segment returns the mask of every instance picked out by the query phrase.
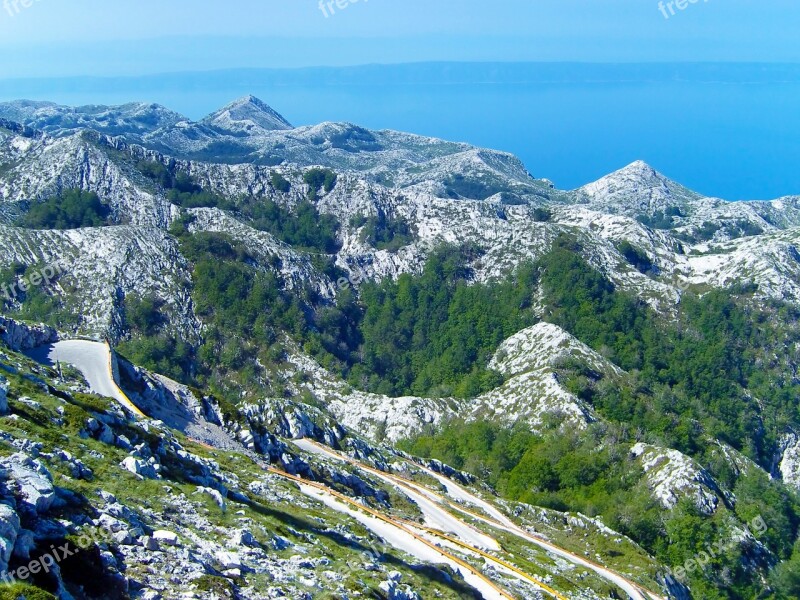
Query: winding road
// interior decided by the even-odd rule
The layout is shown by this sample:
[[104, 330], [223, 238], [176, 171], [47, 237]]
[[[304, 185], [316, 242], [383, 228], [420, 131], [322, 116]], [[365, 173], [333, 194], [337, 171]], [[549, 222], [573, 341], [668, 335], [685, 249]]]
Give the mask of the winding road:
[[[440, 506], [448, 506], [492, 526], [512, 534], [572, 563], [593, 571], [602, 578], [623, 590], [631, 600], [667, 600], [662, 596], [658, 595], [604, 566], [555, 545], [530, 533], [516, 524], [489, 503], [479, 498], [451, 480], [435, 472], [415, 464], [414, 466], [422, 468], [444, 486], [448, 495], [454, 500], [474, 506], [484, 511], [488, 517], [469, 511], [417, 483], [373, 468], [311, 440], [306, 439], [293, 442], [304, 450], [349, 463], [390, 483], [417, 503], [425, 516], [427, 521], [439, 529], [455, 533], [462, 541], [475, 540], [473, 532], [462, 538], [463, 531], [476, 532], [472, 526], [456, 518]], [[432, 500], [436, 501], [436, 510], [431, 510]], [[492, 540], [498, 549], [499, 545], [496, 540]], [[460, 525], [454, 526], [453, 521], [457, 521]]]
[[111, 350], [107, 343], [87, 340], [65, 340], [35, 348], [26, 352], [26, 355], [40, 363], [54, 367], [58, 362], [70, 364], [77, 368], [84, 376], [92, 392], [116, 400], [129, 411], [140, 417], [146, 417], [130, 400], [114, 381], [111, 365]]

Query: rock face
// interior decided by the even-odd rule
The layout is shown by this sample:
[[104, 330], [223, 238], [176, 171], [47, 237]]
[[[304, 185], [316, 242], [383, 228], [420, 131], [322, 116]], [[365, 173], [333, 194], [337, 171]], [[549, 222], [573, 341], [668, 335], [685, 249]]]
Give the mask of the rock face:
[[14, 509], [6, 504], [0, 503], [0, 573], [5, 573], [8, 567], [8, 563], [11, 557], [21, 526], [19, 517]]
[[17, 351], [24, 350], [28, 350], [41, 345], [52, 343], [58, 341], [58, 332], [54, 329], [48, 326], [42, 325], [31, 325], [19, 322], [0, 315], [0, 340], [11, 349]]
[[279, 114], [259, 99], [249, 95], [230, 104], [202, 120], [200, 123], [215, 130], [238, 136], [250, 136], [268, 131], [288, 130], [293, 128], [291, 124]]
[[637, 214], [647, 214], [657, 210], [664, 210], [672, 206], [682, 205], [694, 200], [698, 200], [701, 196], [670, 180], [642, 161], [637, 161], [576, 191], [578, 201], [609, 212], [639, 211]]
[[[63, 300], [74, 321], [72, 333], [103, 335], [119, 341], [130, 332], [125, 299], [147, 291], [163, 318], [159, 332], [199, 348], [208, 332], [193, 303], [194, 274], [182, 232], [225, 234], [245, 251], [250, 268], [275, 277], [284, 291], [307, 295], [322, 308], [333, 307], [345, 286], [358, 291], [359, 284], [418, 272], [433, 248], [448, 244], [476, 249], [465, 278], [478, 284], [495, 281], [549, 252], [566, 234], [584, 260], [612, 282], [669, 318], [687, 283], [713, 287], [755, 282], [760, 296], [800, 303], [800, 197], [760, 203], [728, 203], [691, 192], [640, 161], [571, 193], [532, 177], [518, 159], [506, 153], [391, 131], [372, 131], [344, 122], [295, 128], [261, 101], [248, 96], [195, 123], [153, 104], [69, 109], [46, 103], [0, 104], [0, 114], [26, 124], [0, 123], [0, 267], [67, 262], [67, 273], [45, 291]], [[309, 357], [295, 340], [285, 339], [287, 354], [267, 377], [281, 384], [276, 398], [247, 393], [236, 403], [224, 402], [120, 360], [114, 377], [152, 419], [130, 422], [112, 409], [73, 418], [81, 409], [60, 386], [47, 403], [44, 369], [27, 375], [44, 390], [39, 397], [18, 399], [34, 417], [70, 431], [69, 448], [32, 449], [29, 441], [13, 440], [19, 453], [0, 461], [0, 478], [8, 492], [0, 502], [0, 564], [35, 550], [38, 537], [56, 540], [67, 526], [44, 514], [70, 500], [66, 487], [89, 479], [114, 491], [99, 494], [104, 504], [69, 527], [90, 524], [110, 530], [114, 543], [96, 559], [120, 578], [125, 564], [148, 565], [140, 597], [174, 599], [174, 588], [219, 572], [233, 585], [253, 571], [271, 590], [237, 589], [241, 598], [286, 596], [280, 587], [292, 581], [315, 591], [326, 589], [313, 569], [323, 563], [305, 544], [327, 541], [287, 527], [280, 535], [256, 523], [252, 494], [269, 501], [278, 520], [280, 506], [308, 507], [292, 486], [281, 486], [265, 465], [325, 481], [386, 505], [391, 499], [369, 479], [296, 450], [295, 438], [314, 438], [382, 468], [409, 458], [366, 441], [392, 442], [456, 418], [592, 434], [605, 428], [601, 414], [560, 382], [564, 358], [613, 383], [632, 377], [558, 326], [540, 323], [505, 339], [488, 365], [506, 377], [503, 386], [468, 401], [453, 398], [389, 397], [357, 391]], [[716, 516], [732, 499], [696, 461], [674, 450], [636, 443], [627, 463], [667, 512], [688, 497], [703, 514]], [[335, 216], [339, 223], [337, 250], [324, 259], [259, 229], [239, 205], [246, 198], [269, 200], [291, 212], [311, 196], [320, 214]], [[31, 230], [13, 226], [13, 219], [31, 204], [71, 187], [97, 193], [110, 209], [113, 226], [66, 230]], [[178, 207], [162, 184], [146, 176], [154, 162], [235, 204], [236, 209]], [[56, 341], [56, 331], [0, 318], [0, 339], [13, 351]], [[786, 483], [800, 490], [800, 439], [788, 433], [775, 468]], [[410, 232], [402, 247], [388, 249], [373, 239], [366, 222], [399, 221]], [[374, 584], [386, 598], [419, 599], [400, 577], [383, 569]], [[313, 194], [303, 170], [319, 166], [336, 169], [336, 186]], [[141, 510], [125, 497], [126, 487], [159, 495]], [[346, 526], [320, 519], [331, 539], [355, 540]], [[474, 481], [435, 461], [429, 468], [470, 485]], [[721, 455], [741, 469], [750, 468], [732, 449], [720, 448]], [[0, 415], [8, 412], [7, 389], [0, 377]], [[232, 532], [213, 520], [222, 512], [238, 528]], [[273, 556], [296, 545], [303, 550], [295, 559]], [[533, 314], [544, 317], [546, 308], [532, 295]], [[635, 247], [639, 262], [621, 249], [623, 241]], [[47, 465], [59, 476], [55, 489]]]
[[[379, 280], [418, 271], [432, 249], [444, 243], [481, 246], [484, 255], [472, 265], [475, 281], [485, 282], [507, 275], [522, 263], [542, 257], [563, 232], [578, 237], [588, 262], [622, 289], [665, 311], [673, 307], [687, 283], [717, 287], [754, 282], [762, 296], [800, 302], [800, 198], [784, 198], [770, 202], [729, 202], [703, 197], [680, 186], [639, 161], [577, 191], [560, 191], [531, 176], [519, 160], [506, 153], [392, 131], [371, 131], [344, 122], [294, 128], [261, 101], [247, 96], [196, 124], [152, 104], [76, 109], [32, 102], [0, 104], [0, 117], [21, 120], [25, 126], [45, 127], [50, 135], [27, 135], [21, 125], [0, 136], [0, 163], [12, 165], [0, 182], [0, 266], [45, 264], [59, 259], [68, 264], [63, 286], [53, 286], [53, 295], [80, 288], [86, 302], [72, 308], [79, 323], [76, 332], [117, 338], [125, 335], [121, 298], [146, 289], [161, 305], [171, 333], [195, 344], [203, 335], [190, 298], [191, 268], [168, 229], [182, 213], [162, 189], [136, 170], [139, 161], [156, 161], [191, 177], [204, 189], [230, 199], [257, 196], [292, 209], [309, 194], [301, 169], [319, 165], [337, 169], [338, 185], [316, 198], [319, 212], [335, 216], [341, 223], [336, 265], [350, 277]], [[209, 207], [183, 210], [191, 232], [224, 232], [249, 249], [258, 268], [278, 274], [289, 291], [306, 284], [325, 301], [333, 301], [338, 284], [315, 267], [309, 256], [248, 225], [239, 215]], [[94, 192], [111, 208], [114, 227], [61, 231], [34, 231], [6, 226], [28, 201], [47, 198], [70, 186]], [[379, 216], [406, 221], [415, 234], [406, 246], [393, 251], [376, 248], [364, 239], [364, 219]], [[617, 249], [622, 240], [635, 245], [653, 261], [653, 272], [645, 275], [632, 266]], [[648, 228], [639, 220], [671, 219], [672, 229]], [[290, 182], [290, 191], [278, 191], [270, 182], [275, 172]], [[536, 215], [543, 203], [549, 208], [548, 219]], [[424, 419], [433, 416], [426, 408], [416, 409]]]
[[7, 393], [9, 388], [8, 383], [1, 375], [0, 378], [0, 416], [6, 415], [9, 409], [8, 402]]
[[592, 407], [562, 387], [556, 375], [555, 366], [562, 357], [569, 356], [584, 363], [593, 370], [614, 377], [623, 376], [624, 372], [556, 325], [540, 323], [514, 335], [501, 345], [489, 365], [509, 378], [502, 387], [470, 400], [411, 397], [392, 398], [352, 390], [336, 384], [334, 376], [323, 369], [310, 358], [298, 356], [293, 358], [297, 367], [309, 375], [309, 389], [315, 396], [327, 398], [329, 409], [342, 424], [372, 438], [381, 437], [393, 441], [411, 435], [427, 426], [436, 425], [453, 417], [460, 416], [475, 420], [497, 419], [507, 423], [523, 422], [535, 429], [550, 415], [573, 427], [584, 428], [597, 419]]
[[159, 543], [164, 544], [168, 546], [177, 546], [179, 542], [177, 534], [173, 532], [165, 530], [158, 530], [153, 533], [152, 539]]
[[118, 134], [122, 131], [144, 133], [173, 125], [185, 118], [180, 115], [156, 104], [138, 103], [130, 103], [113, 107], [103, 107], [97, 106], [76, 108], [58, 105], [52, 102], [24, 101], [6, 103], [2, 114], [12, 121], [31, 124], [34, 129], [44, 131], [51, 135], [61, 135], [65, 132], [77, 129], [91, 129], [112, 134]]
[[786, 484], [800, 491], [800, 436], [794, 432], [789, 432], [780, 440], [776, 472]]

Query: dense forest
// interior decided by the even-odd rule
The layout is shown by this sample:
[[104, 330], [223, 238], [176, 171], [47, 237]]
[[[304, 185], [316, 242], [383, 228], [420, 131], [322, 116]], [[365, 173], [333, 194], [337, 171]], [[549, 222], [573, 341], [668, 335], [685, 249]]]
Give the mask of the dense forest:
[[503, 340], [534, 322], [531, 304], [534, 275], [530, 267], [523, 268], [512, 277], [493, 285], [471, 284], [470, 260], [476, 257], [476, 249], [444, 247], [433, 253], [419, 276], [403, 275], [397, 280], [363, 286], [360, 297], [365, 310], [359, 327], [363, 341], [361, 363], [353, 365], [350, 377], [352, 383], [373, 391], [390, 395], [413, 395], [473, 397], [502, 383], [500, 375], [487, 369], [488, 360]]

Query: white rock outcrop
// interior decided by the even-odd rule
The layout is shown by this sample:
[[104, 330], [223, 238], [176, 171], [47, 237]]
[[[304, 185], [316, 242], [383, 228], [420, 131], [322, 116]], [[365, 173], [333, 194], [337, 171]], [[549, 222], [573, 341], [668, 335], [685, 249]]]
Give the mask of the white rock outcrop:
[[720, 488], [710, 474], [689, 457], [676, 450], [662, 448], [638, 442], [631, 449], [631, 455], [639, 460], [645, 474], [645, 478], [655, 498], [667, 509], [673, 509], [683, 497], [690, 499], [702, 514], [712, 515], [720, 504], [721, 496]]
[[789, 432], [782, 437], [779, 443], [778, 472], [782, 480], [788, 485], [800, 491], [800, 436], [794, 432]]

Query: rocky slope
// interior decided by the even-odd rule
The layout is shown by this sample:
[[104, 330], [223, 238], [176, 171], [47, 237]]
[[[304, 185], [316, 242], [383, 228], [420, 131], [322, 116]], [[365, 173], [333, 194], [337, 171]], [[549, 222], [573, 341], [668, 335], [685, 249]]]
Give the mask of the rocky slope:
[[[343, 512], [285, 478], [263, 472], [269, 463], [288, 473], [297, 473], [388, 514], [412, 520], [420, 519], [418, 505], [401, 501], [398, 492], [379, 478], [293, 445], [289, 440], [300, 437], [322, 440], [377, 468], [416, 480], [421, 489], [430, 486], [430, 477], [406, 456], [371, 444], [311, 407], [268, 402], [225, 417], [210, 397], [198, 398], [193, 390], [123, 362], [120, 383], [139, 406], [154, 417], [139, 420], [109, 400], [90, 395], [79, 375], [40, 366], [5, 346], [0, 353], [0, 366], [7, 375], [2, 390], [8, 397], [0, 435], [0, 570], [63, 598], [196, 598], [331, 597], [442, 598], [478, 597], [461, 576], [442, 566], [425, 566]], [[636, 546], [592, 522], [545, 511], [524, 518], [547, 536], [580, 552], [610, 535], [629, 552], [643, 559]], [[574, 598], [592, 598], [605, 584], [585, 570], [569, 567], [531, 546], [517, 557]], [[69, 559], [52, 561], [49, 571], [22, 578], [20, 568], [51, 550], [55, 543], [62, 544]], [[489, 575], [520, 597], [542, 597], [542, 592], [495, 571]], [[635, 567], [637, 581], [654, 587], [655, 564]], [[429, 465], [438, 471], [455, 477], [463, 483], [473, 480], [439, 464]]]

